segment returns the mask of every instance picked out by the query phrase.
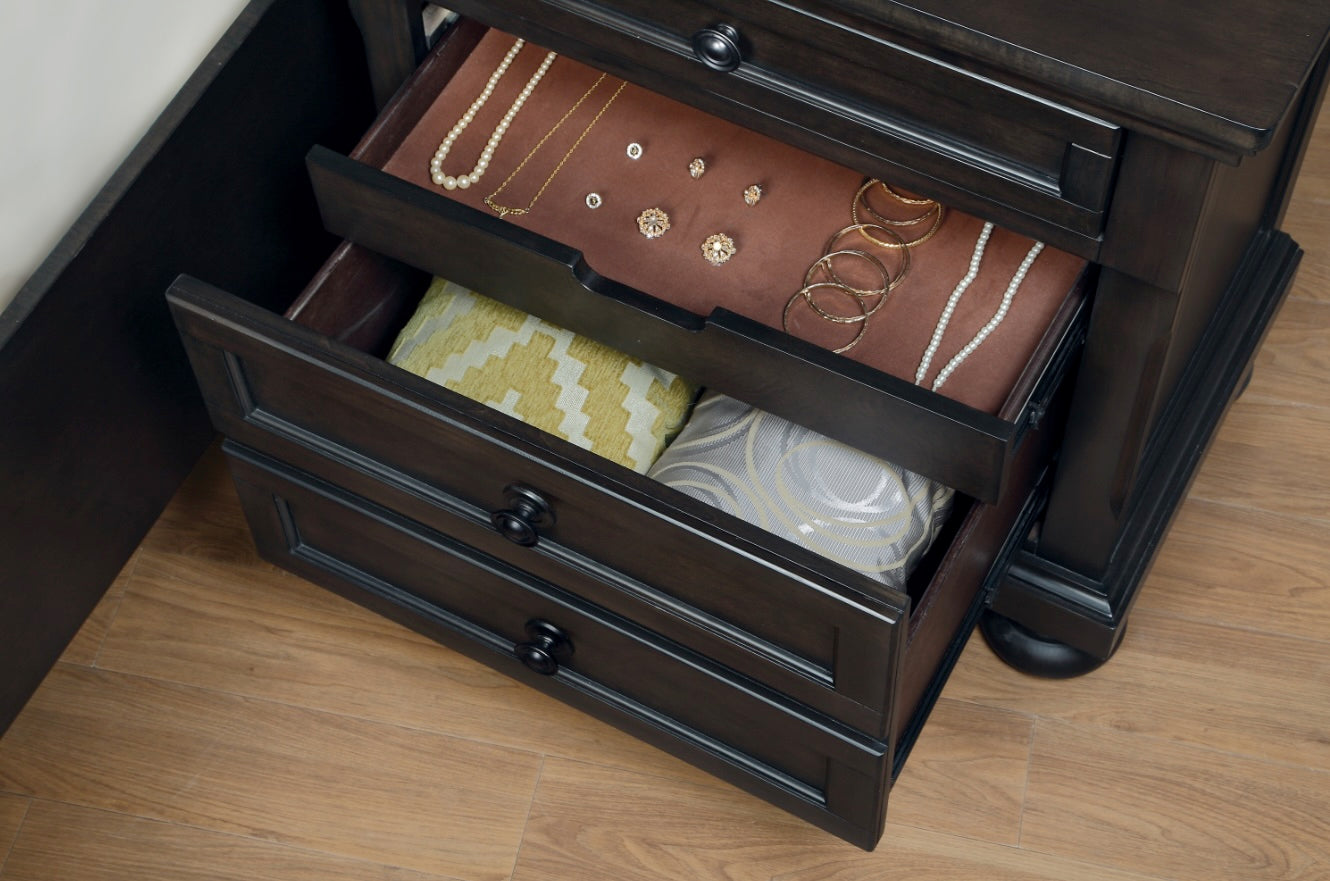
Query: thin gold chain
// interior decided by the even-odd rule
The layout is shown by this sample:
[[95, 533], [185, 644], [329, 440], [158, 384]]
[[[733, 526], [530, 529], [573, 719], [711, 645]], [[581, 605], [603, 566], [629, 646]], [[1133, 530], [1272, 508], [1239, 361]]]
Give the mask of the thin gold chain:
[[494, 200], [523, 169], [528, 162], [539, 152], [546, 142], [580, 107], [606, 78], [607, 74], [603, 73], [550, 130], [540, 140], [493, 193], [485, 197], [484, 202], [502, 218], [508, 215], [523, 215], [529, 213], [544, 192], [594, 126], [614, 102], [627, 84], [623, 81], [570, 147], [525, 208], [514, 208], [498, 204]]

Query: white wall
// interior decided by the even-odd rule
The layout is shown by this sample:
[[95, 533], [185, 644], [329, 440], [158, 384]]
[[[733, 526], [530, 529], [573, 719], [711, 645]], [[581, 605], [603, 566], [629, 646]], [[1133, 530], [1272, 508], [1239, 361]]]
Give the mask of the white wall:
[[244, 7], [246, 0], [0, 0], [0, 311], [9, 302]]

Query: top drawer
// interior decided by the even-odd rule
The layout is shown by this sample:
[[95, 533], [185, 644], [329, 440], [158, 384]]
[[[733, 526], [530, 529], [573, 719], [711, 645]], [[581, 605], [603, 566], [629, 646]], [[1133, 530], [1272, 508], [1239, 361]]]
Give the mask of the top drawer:
[[[951, 210], [926, 244], [909, 252], [910, 274], [873, 315], [861, 344], [841, 356], [833, 352], [856, 328], [823, 321], [793, 299], [831, 235], [850, 223], [861, 174], [635, 86], [602, 86], [598, 71], [560, 57], [513, 121], [479, 185], [449, 191], [430, 182], [430, 157], [515, 44], [511, 36], [468, 23], [439, 45], [349, 158], [316, 147], [308, 161], [325, 226], [344, 238], [474, 290], [990, 502], [1001, 496], [1018, 449], [1063, 376], [1082, 332], [1085, 263], [1071, 254], [1046, 247], [1021, 276], [1032, 241], [1004, 229], [992, 231], [978, 274], [963, 288], [983, 221]], [[450, 153], [449, 167], [480, 154], [487, 138], [546, 53], [526, 46]], [[722, 267], [707, 265], [697, 245], [717, 231], [732, 234], [739, 252]], [[638, 233], [637, 214], [652, 205], [668, 211], [673, 225], [666, 235], [649, 240]], [[528, 213], [500, 217], [485, 200], [505, 187], [503, 203], [534, 206]], [[690, 156], [708, 156], [705, 178], [689, 179]], [[743, 202], [744, 186], [758, 181], [765, 192], [755, 207]], [[641, 160], [625, 156], [626, 143], [645, 145]], [[896, 272], [905, 260], [883, 250], [881, 258]], [[605, 195], [598, 210], [585, 207], [591, 191]], [[927, 369], [923, 385], [911, 381], [921, 364]], [[867, 247], [851, 240], [840, 248]]]
[[573, 0], [461, 0], [450, 7], [708, 111], [878, 177], [900, 182], [1093, 260], [1111, 192], [1121, 139], [1120, 127], [922, 53], [880, 27], [844, 15], [818, 14], [791, 3], [724, 0], [617, 0], [613, 4]]

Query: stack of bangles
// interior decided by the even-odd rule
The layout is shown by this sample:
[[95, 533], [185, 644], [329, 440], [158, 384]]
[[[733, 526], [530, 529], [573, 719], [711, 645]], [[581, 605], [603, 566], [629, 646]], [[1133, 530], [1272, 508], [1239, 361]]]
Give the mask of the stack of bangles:
[[[884, 305], [888, 294], [903, 282], [911, 266], [910, 250], [932, 238], [941, 226], [945, 213], [945, 207], [933, 200], [912, 198], [901, 195], [884, 182], [869, 178], [857, 191], [851, 206], [852, 224], [838, 231], [829, 238], [822, 255], [808, 268], [801, 288], [787, 300], [781, 322], [786, 332], [790, 332], [790, 315], [796, 304], [802, 301], [821, 319], [836, 324], [859, 324], [858, 332], [850, 342], [831, 351], [842, 353], [856, 346], [866, 334], [868, 319]], [[868, 203], [867, 194], [874, 186], [879, 188], [901, 204], [913, 206], [928, 206], [918, 216], [904, 220], [891, 219], [874, 210]], [[881, 282], [878, 287], [859, 287], [846, 281], [833, 265], [837, 259], [853, 259], [865, 262]], [[900, 254], [894, 277], [879, 258], [867, 250], [840, 247], [842, 239], [854, 232], [871, 244]], [[831, 311], [818, 302], [818, 293], [832, 293], [849, 297], [858, 313], [844, 315]], [[929, 222], [927, 230], [918, 238], [907, 240], [893, 229], [920, 225]], [[865, 222], [860, 219], [860, 205], [871, 220]]]

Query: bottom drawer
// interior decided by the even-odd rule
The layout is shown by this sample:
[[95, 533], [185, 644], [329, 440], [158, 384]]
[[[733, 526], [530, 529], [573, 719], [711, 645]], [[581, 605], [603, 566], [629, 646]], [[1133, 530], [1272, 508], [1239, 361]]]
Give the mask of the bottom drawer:
[[886, 744], [813, 713], [774, 692], [644, 628], [470, 546], [229, 440], [225, 447], [259, 551], [271, 561], [503, 671], [735, 783], [863, 847], [873, 847], [881, 833], [893, 761]]

